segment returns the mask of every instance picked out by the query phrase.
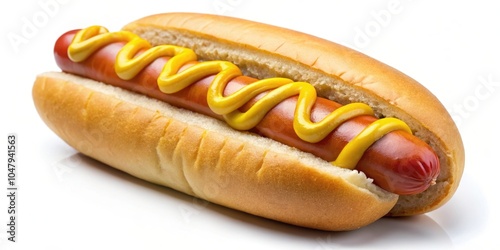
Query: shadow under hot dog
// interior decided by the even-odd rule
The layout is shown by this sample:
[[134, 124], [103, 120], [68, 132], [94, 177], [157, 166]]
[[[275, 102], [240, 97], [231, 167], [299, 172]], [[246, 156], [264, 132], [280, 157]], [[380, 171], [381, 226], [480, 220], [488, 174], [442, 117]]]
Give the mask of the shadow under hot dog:
[[223, 207], [215, 205], [211, 205], [211, 209], [216, 212], [221, 213], [237, 221], [261, 231], [263, 230], [286, 239], [290, 237], [299, 238], [312, 244], [318, 249], [338, 249], [339, 247], [370, 248], [383, 248], [392, 247], [400, 249], [403, 246], [414, 248], [421, 248], [430, 246], [447, 249], [453, 245], [449, 236], [443, 228], [429, 216], [425, 215], [397, 218], [383, 218], [367, 226], [356, 230], [343, 232], [329, 232], [293, 226], [286, 224], [250, 215]]

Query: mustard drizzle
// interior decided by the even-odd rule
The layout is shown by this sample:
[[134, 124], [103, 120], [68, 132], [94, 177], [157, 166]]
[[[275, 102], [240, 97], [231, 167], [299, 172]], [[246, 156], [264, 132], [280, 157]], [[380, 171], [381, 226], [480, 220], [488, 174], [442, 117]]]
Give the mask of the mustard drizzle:
[[[127, 42], [117, 55], [115, 65], [115, 70], [118, 76], [125, 80], [130, 80], [149, 64], [159, 57], [171, 57], [164, 66], [157, 80], [159, 88], [163, 93], [170, 94], [175, 93], [208, 76], [215, 75], [207, 94], [208, 105], [213, 112], [223, 116], [228, 125], [239, 130], [248, 130], [256, 126], [273, 107], [289, 97], [298, 95], [297, 105], [294, 112], [293, 126], [296, 133], [302, 140], [312, 143], [319, 142], [345, 121], [360, 115], [374, 115], [373, 111], [368, 105], [361, 103], [353, 103], [342, 106], [331, 113], [318, 123], [310, 121], [311, 109], [316, 101], [317, 95], [316, 91], [311, 84], [304, 82], [295, 82], [289, 79], [279, 77], [260, 80], [248, 85], [228, 96], [224, 96], [224, 90], [231, 79], [242, 75], [240, 69], [231, 62], [223, 61], [211, 61], [201, 62], [179, 72], [180, 68], [188, 62], [197, 61], [197, 55], [190, 49], [172, 45], [161, 45], [153, 47], [147, 41], [128, 31], [110, 32], [102, 26], [91, 26], [81, 30], [76, 34], [68, 48], [68, 57], [75, 62], [82, 62], [99, 49], [108, 44], [116, 42]], [[377, 120], [365, 128], [344, 147], [337, 158], [332, 164], [343, 168], [354, 169], [364, 152], [374, 143], [386, 134], [396, 130], [401, 130], [412, 133], [407, 124], [397, 118], [383, 118]], [[255, 103], [244, 113], [237, 110], [259, 94], [266, 91], [270, 91]], [[144, 50], [142, 54], [137, 55], [140, 50]]]

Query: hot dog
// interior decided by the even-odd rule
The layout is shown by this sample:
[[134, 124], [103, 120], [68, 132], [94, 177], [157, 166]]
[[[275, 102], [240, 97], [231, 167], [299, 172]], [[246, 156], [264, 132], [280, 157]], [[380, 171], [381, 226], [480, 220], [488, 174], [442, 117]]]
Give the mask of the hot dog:
[[[346, 160], [339, 160], [344, 150], [353, 139], [368, 127], [380, 120], [376, 116], [384, 117], [392, 113], [361, 113], [347, 119], [320, 138], [306, 139], [294, 130], [296, 115], [295, 109], [300, 101], [301, 96], [297, 94], [283, 99], [266, 112], [261, 121], [245, 129], [315, 155], [325, 161], [335, 163], [332, 165], [345, 165], [349, 168], [355, 168], [373, 179], [375, 183], [386, 191], [376, 191], [383, 193], [387, 191], [404, 195], [394, 208], [395, 198], [391, 193], [385, 195], [385, 202], [379, 202], [383, 208], [367, 218], [346, 220], [330, 215], [320, 223], [318, 218], [306, 219], [298, 215], [277, 215], [277, 212], [270, 212], [267, 204], [262, 204], [258, 207], [239, 207], [243, 202], [239, 201], [235, 204], [226, 200], [219, 202], [216, 198], [212, 201], [258, 215], [298, 225], [328, 230], [346, 230], [365, 225], [388, 212], [393, 215], [407, 215], [425, 212], [437, 208], [449, 198], [458, 184], [461, 173], [460, 161], [463, 157], [460, 153], [461, 140], [453, 142], [458, 145], [458, 155], [450, 159], [439, 146], [441, 137], [434, 141], [427, 136], [423, 136], [423, 140], [411, 134], [413, 129], [418, 134], [427, 133], [426, 128], [410, 123], [411, 128], [396, 126], [377, 138], [366, 150], [361, 152], [358, 161], [351, 160], [354, 156], [347, 154]], [[170, 55], [157, 57], [133, 74], [120, 73], [116, 66], [118, 55], [136, 35], [124, 32], [132, 38], [114, 40], [98, 47], [91, 47], [93, 51], [79, 60], [78, 50], [72, 54], [68, 48], [79, 42], [75, 40], [76, 30], [65, 34], [56, 42], [55, 49], [56, 61], [63, 71], [126, 89], [164, 101], [178, 107], [186, 109], [231, 123], [227, 113], [222, 113], [210, 106], [210, 100], [207, 96], [217, 74], [209, 74], [192, 80], [190, 86], [172, 92], [158, 82], [164, 66], [177, 57]], [[164, 22], [174, 23], [192, 19], [210, 21], [219, 25], [229, 21], [241, 25], [250, 25], [249, 21], [235, 20], [205, 15], [183, 14], [168, 14], [143, 19], [129, 25], [125, 28], [143, 35], [149, 32], [153, 43], [165, 44], [154, 40], [158, 37], [155, 29], [172, 29], [175, 34], [183, 29]], [[312, 123], [317, 123], [340, 108], [351, 104], [342, 105], [327, 98], [331, 98], [333, 94], [324, 94], [325, 98], [319, 97], [315, 100], [310, 112]], [[171, 35], [174, 39], [173, 43], [179, 43], [183, 46], [197, 48], [196, 42], [203, 44], [212, 39], [222, 40], [227, 49], [235, 45], [249, 46], [242, 42], [231, 42], [210, 33], [200, 34], [200, 29], [184, 35], [192, 47], [177, 41], [179, 34]], [[247, 77], [241, 74], [229, 79], [224, 86], [222, 96], [227, 97], [257, 82], [259, 78], [250, 73]], [[237, 107], [238, 113], [245, 113], [272, 91], [266, 90], [243, 102], [243, 106]], [[154, 180], [126, 167], [122, 167], [96, 152], [88, 154], [93, 157], [145, 179], [162, 184], [162, 181]], [[204, 64], [190, 58], [177, 69], [175, 75]], [[247, 72], [255, 71], [252, 64], [231, 60]], [[186, 190], [168, 182], [166, 185], [203, 198], [207, 198], [197, 192]], [[234, 56], [230, 52], [226, 55], [212, 60], [227, 60]], [[282, 32], [291, 32], [263, 25], [255, 29], [267, 28]], [[132, 53], [134, 57], [141, 54], [146, 54], [147, 48]], [[75, 144], [64, 132], [61, 137], [71, 144]], [[41, 81], [46, 86], [48, 78], [59, 78], [52, 76], [45, 76]], [[453, 130], [457, 129], [450, 120], [444, 122]], [[318, 92], [325, 92], [325, 86], [317, 85]], [[89, 40], [92, 35], [83, 35], [82, 42]], [[35, 83], [34, 98], [37, 104], [37, 87]], [[345, 209], [352, 209], [353, 205], [346, 202]], [[68, 82], [81, 81], [72, 77]], [[210, 49], [198, 48], [198, 51], [210, 51]], [[328, 204], [331, 208], [343, 206]], [[266, 52], [258, 49], [256, 54]], [[427, 190], [430, 184], [438, 183]], [[401, 74], [393, 70], [390, 74]], [[431, 201], [422, 202], [423, 197]], [[371, 211], [365, 211], [361, 214], [369, 214]], [[119, 37], [124, 33], [114, 33]], [[405, 113], [396, 116], [406, 117]], [[217, 45], [219, 50], [225, 46]], [[303, 34], [292, 34], [296, 36], [303, 36]], [[59, 76], [62, 80], [68, 76]], [[368, 188], [372, 192], [377, 188]], [[279, 199], [286, 201], [286, 196]], [[346, 102], [345, 99], [340, 98], [341, 102]], [[208, 41], [197, 41], [204, 38]], [[158, 28], [160, 24], [166, 28]], [[239, 130], [239, 122], [235, 127]], [[351, 199], [357, 199], [355, 194]], [[331, 218], [337, 218], [334, 223]], [[204, 62], [210, 58], [203, 58]], [[293, 81], [304, 80], [299, 78]], [[416, 199], [420, 204], [415, 204]], [[327, 46], [339, 46], [330, 44]], [[285, 74], [275, 74], [280, 76]], [[338, 188], [337, 192], [343, 188]]]

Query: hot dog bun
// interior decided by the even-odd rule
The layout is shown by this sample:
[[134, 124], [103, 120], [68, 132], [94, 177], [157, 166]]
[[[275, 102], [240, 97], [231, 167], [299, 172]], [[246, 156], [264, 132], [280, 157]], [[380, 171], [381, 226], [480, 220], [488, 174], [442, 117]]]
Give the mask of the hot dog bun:
[[153, 44], [173, 44], [192, 48], [202, 59], [211, 60], [215, 59], [232, 61], [254, 78], [282, 76], [298, 81], [307, 81], [316, 86], [320, 95], [344, 103], [359, 101], [370, 104], [380, 116], [395, 116], [408, 123], [416, 135], [429, 143], [440, 157], [441, 172], [436, 184], [420, 195], [398, 197], [376, 187], [362, 173], [332, 167], [329, 163], [275, 142], [247, 133], [237, 132], [221, 123], [196, 114], [168, 106], [138, 95], [79, 77], [61, 73], [49, 73], [38, 76], [33, 89], [33, 98], [40, 115], [51, 128], [69, 144], [85, 154], [138, 177], [226, 206], [268, 218], [302, 226], [326, 230], [350, 230], [366, 225], [388, 213], [392, 215], [408, 215], [422, 213], [437, 208], [448, 200], [457, 188], [463, 170], [464, 156], [462, 143], [457, 129], [446, 110], [432, 94], [414, 80], [395, 70], [362, 54], [336, 44], [303, 34], [271, 26], [233, 18], [187, 13], [154, 15], [131, 23], [124, 28], [142, 36]]

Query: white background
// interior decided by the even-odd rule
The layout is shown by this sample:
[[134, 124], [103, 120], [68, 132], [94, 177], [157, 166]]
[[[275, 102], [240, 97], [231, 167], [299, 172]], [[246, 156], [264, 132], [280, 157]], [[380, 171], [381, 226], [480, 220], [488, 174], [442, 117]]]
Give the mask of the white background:
[[[500, 104], [500, 26], [499, 6], [492, 1], [295, 1], [216, 0], [148, 1], [114, 1], [39, 0], [35, 1], [5, 1], [1, 9], [0, 49], [2, 66], [1, 101], [1, 146], [0, 197], [0, 249], [176, 249], [181, 248], [200, 249], [313, 249], [370, 248], [482, 248], [499, 242], [494, 231], [499, 223], [498, 183], [500, 174], [498, 160], [498, 108]], [[134, 178], [80, 155], [54, 135], [39, 119], [31, 101], [31, 87], [36, 74], [57, 69], [52, 57], [52, 46], [58, 36], [68, 30], [98, 24], [115, 31], [132, 20], [155, 13], [175, 11], [204, 12], [245, 18], [294, 29], [332, 40], [359, 50], [401, 70], [426, 86], [443, 102], [458, 123], [466, 149], [466, 166], [461, 185], [452, 200], [440, 209], [422, 216], [403, 219], [383, 219], [358, 231], [335, 233], [303, 229], [259, 218], [194, 199], [166, 188], [159, 187]], [[18, 158], [17, 243], [7, 241], [7, 133], [16, 133], [18, 138]]]

